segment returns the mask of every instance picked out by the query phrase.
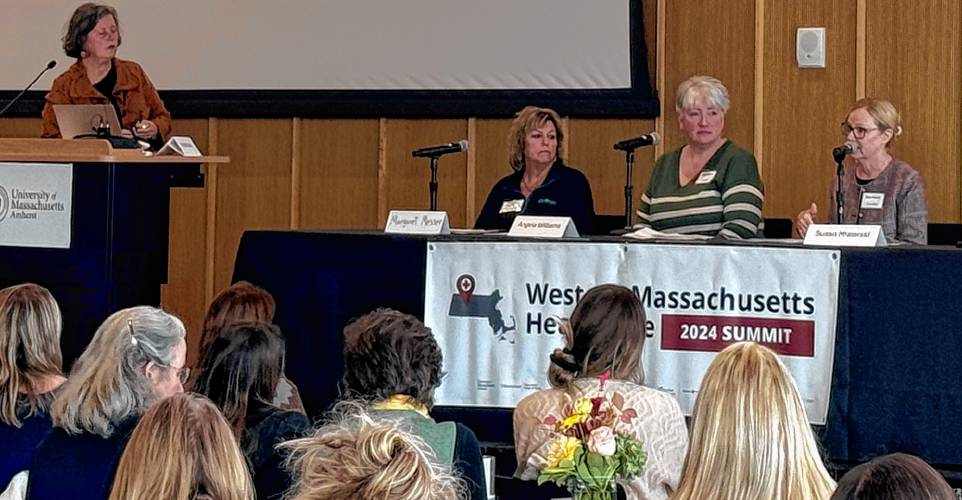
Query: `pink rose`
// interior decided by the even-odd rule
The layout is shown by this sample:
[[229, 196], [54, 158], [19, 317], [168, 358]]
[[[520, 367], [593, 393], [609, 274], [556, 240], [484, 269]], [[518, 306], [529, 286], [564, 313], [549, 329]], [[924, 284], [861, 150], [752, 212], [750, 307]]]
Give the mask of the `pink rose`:
[[613, 431], [608, 426], [603, 426], [592, 430], [586, 445], [590, 451], [602, 456], [612, 456], [616, 450], [616, 443]]

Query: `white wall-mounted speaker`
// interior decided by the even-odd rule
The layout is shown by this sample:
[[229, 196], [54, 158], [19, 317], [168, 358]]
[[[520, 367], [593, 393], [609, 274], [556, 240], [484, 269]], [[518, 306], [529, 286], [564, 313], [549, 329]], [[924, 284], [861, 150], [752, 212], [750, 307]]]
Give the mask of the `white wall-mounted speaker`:
[[805, 28], [798, 28], [796, 39], [796, 56], [798, 64], [800, 68], [825, 68], [825, 28], [821, 27], [807, 27]]

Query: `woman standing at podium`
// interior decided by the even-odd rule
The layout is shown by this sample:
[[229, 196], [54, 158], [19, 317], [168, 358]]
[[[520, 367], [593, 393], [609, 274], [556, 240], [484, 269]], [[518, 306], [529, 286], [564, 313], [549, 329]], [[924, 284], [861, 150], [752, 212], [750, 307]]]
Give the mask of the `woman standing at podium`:
[[[58, 139], [61, 135], [52, 106], [58, 104], [111, 104], [116, 110], [122, 126], [136, 137], [149, 142], [155, 150], [162, 146], [171, 129], [171, 117], [150, 80], [139, 64], [116, 58], [117, 50], [121, 43], [121, 34], [116, 10], [110, 6], [86, 3], [74, 10], [63, 39], [63, 47], [66, 54], [78, 60], [55, 80], [48, 94], [43, 112], [42, 137]], [[110, 131], [115, 135], [121, 135], [122, 131]]]

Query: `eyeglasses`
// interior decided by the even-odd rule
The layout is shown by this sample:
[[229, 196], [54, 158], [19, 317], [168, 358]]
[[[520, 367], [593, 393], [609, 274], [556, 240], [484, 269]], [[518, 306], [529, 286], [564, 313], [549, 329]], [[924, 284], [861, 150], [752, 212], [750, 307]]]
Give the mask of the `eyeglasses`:
[[182, 385], [186, 384], [189, 379], [190, 375], [190, 368], [185, 366], [186, 367], [176, 368], [172, 366], [158, 363], [158, 365], [171, 369], [176, 370], [177, 377]]
[[879, 130], [879, 127], [871, 128], [857, 127], [853, 127], [846, 122], [841, 123], [841, 131], [843, 136], [847, 137], [850, 133], [853, 134], [856, 139], [864, 139], [867, 134], [872, 131]]

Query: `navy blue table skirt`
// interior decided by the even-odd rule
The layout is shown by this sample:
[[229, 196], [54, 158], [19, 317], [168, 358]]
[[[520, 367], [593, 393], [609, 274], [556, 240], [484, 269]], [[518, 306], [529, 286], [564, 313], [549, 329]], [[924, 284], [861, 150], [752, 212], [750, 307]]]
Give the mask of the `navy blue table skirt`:
[[[827, 423], [819, 432], [827, 458], [840, 463], [860, 461], [895, 450], [919, 455], [931, 463], [953, 468], [962, 466], [962, 284], [962, 251], [951, 248], [908, 247], [842, 250], [839, 317], [831, 400]], [[298, 386], [310, 415], [317, 417], [337, 399], [342, 369], [342, 327], [351, 319], [378, 307], [392, 307], [423, 318], [426, 253], [428, 241], [457, 239], [489, 244], [490, 240], [474, 237], [409, 237], [367, 233], [251, 231], [242, 236], [233, 280], [248, 280], [269, 290], [277, 300], [277, 322], [288, 338], [288, 375]], [[513, 439], [510, 409], [445, 407], [434, 410], [440, 418], [460, 421], [472, 428], [482, 442], [510, 444]], [[561, 244], [579, 245], [578, 240]]]

